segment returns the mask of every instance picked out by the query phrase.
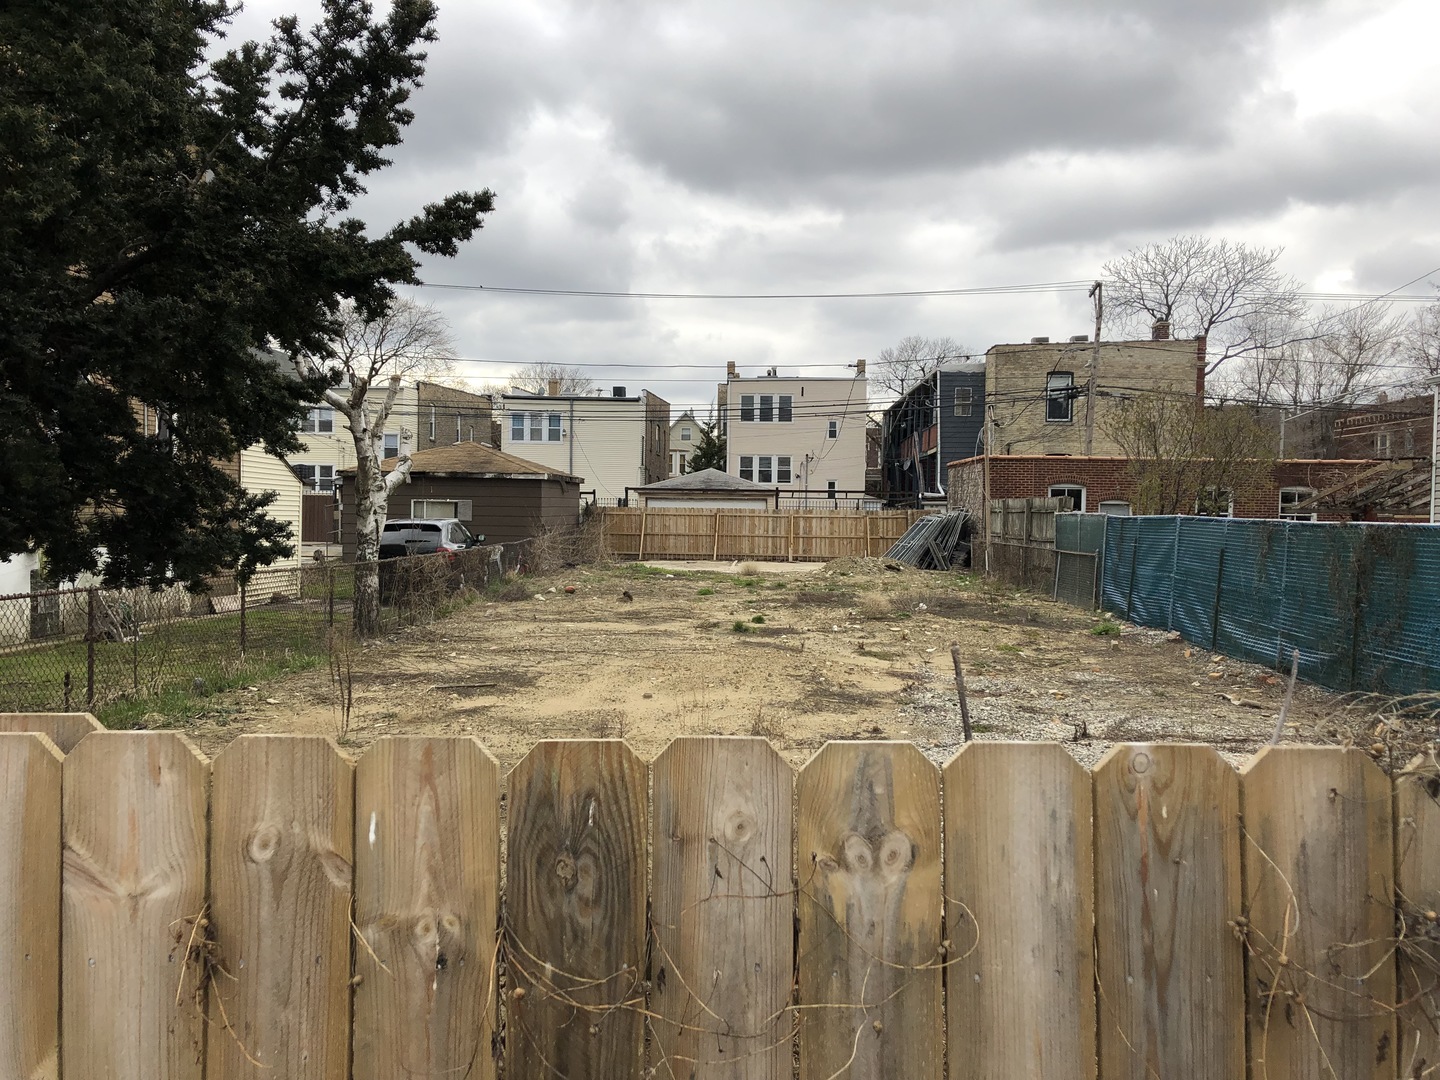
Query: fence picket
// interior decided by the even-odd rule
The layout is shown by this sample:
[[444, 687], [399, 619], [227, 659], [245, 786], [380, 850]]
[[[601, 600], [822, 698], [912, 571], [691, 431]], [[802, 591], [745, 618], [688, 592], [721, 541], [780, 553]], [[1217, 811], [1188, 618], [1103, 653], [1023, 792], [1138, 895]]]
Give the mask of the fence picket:
[[1440, 909], [1440, 763], [1433, 753], [1418, 755], [1396, 779], [1397, 871], [1397, 894], [1408, 940], [1400, 952], [1400, 1001], [1399, 1074], [1408, 1079], [1440, 1066], [1440, 987], [1435, 974], [1440, 971], [1440, 943], [1436, 939], [1436, 922], [1430, 915]]
[[61, 780], [63, 755], [45, 734], [0, 734], [0, 836], [7, 838], [0, 846], [0, 984], [4, 987], [6, 1006], [0, 1014], [0, 1076], [31, 1080], [57, 1080], [59, 1055], [60, 953]]
[[1243, 951], [1231, 928], [1241, 909], [1238, 773], [1208, 745], [1116, 745], [1101, 759], [1094, 771], [1097, 984], [1099, 995], [1100, 1072], [1108, 1080], [1186, 1077], [1195, 1080], [1232, 1080], [1245, 1072]]
[[939, 771], [911, 743], [878, 742], [829, 742], [803, 767], [798, 780], [797, 852], [799, 900], [800, 1077], [804, 1080], [880, 1080], [887, 1077], [940, 1078], [943, 1064], [940, 803]]
[[1241, 769], [1245, 830], [1244, 867], [1248, 904], [1250, 1041], [1254, 1076], [1262, 1080], [1379, 1079], [1395, 1076], [1395, 965], [1391, 957], [1393, 848], [1390, 782], [1362, 751], [1309, 746], [1271, 746], [1263, 749]]
[[646, 765], [620, 740], [552, 740], [539, 743], [516, 766], [509, 777], [510, 811], [507, 859], [507, 955], [514, 988], [507, 1013], [507, 1077], [602, 1077], [623, 1080], [640, 1075], [643, 1034], [647, 809]]
[[63, 754], [68, 754], [81, 739], [93, 731], [105, 731], [104, 727], [90, 713], [0, 713], [0, 732], [31, 732], [45, 734]]
[[211, 981], [209, 1000], [210, 1033], [207, 1077], [213, 1080], [272, 1078], [276, 1080], [347, 1080], [349, 1069], [349, 926], [353, 853], [352, 766], [329, 738], [256, 734], [237, 738], [218, 754], [212, 766], [211, 915], [218, 965], [226, 974]]
[[652, 908], [655, 939], [652, 963], [652, 1063], [661, 1077], [789, 1080], [792, 1067], [790, 1000], [793, 980], [792, 807], [794, 772], [767, 742], [759, 738], [703, 737], [674, 739], [653, 763]]
[[499, 882], [499, 768], [492, 755], [474, 738], [381, 738], [361, 757], [356, 774], [356, 920], [363, 943], [357, 943], [356, 968], [361, 980], [355, 991], [354, 1080], [387, 1080], [404, 1076], [455, 1077], [490, 1080], [497, 1075], [492, 1039], [497, 1026], [494, 971]]
[[208, 763], [184, 737], [173, 733], [101, 732], [84, 737], [63, 764], [62, 975], [62, 1074], [69, 1080], [201, 1080], [204, 1051], [204, 929], [198, 925], [206, 904], [206, 826]]
[[944, 766], [947, 935], [951, 943], [947, 982], [948, 1028], [951, 1033], [950, 1072], [951, 1078], [1044, 1077], [1048, 1080], [1089, 1080], [1097, 1075], [1093, 942], [1092, 798], [1090, 776], [1058, 743], [970, 743]]

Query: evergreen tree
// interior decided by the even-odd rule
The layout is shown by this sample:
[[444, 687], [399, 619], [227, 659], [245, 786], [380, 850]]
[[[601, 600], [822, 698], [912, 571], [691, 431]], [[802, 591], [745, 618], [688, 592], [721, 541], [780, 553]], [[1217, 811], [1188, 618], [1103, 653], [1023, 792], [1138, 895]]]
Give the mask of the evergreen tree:
[[305, 31], [293, 17], [276, 20], [273, 38], [206, 59], [232, 13], [228, 0], [13, 0], [0, 8], [0, 398], [8, 422], [0, 438], [0, 558], [41, 546], [59, 578], [99, 567], [109, 583], [194, 581], [220, 568], [260, 566], [288, 550], [287, 537], [222, 466], [241, 449], [258, 443], [277, 454], [296, 450], [295, 423], [323, 388], [319, 379], [301, 380], [284, 357], [330, 355], [343, 305], [375, 318], [389, 309], [395, 284], [416, 281], [416, 252], [452, 257], [492, 208], [491, 191], [454, 193], [375, 237], [346, 212], [413, 117], [405, 102], [420, 79], [437, 12], [431, 0], [397, 0], [380, 20], [364, 0], [325, 0], [321, 23]]
[[723, 435], [718, 435], [718, 423], [713, 419], [701, 425], [700, 436], [690, 457], [686, 472], [692, 473], [698, 472], [704, 469], [716, 469], [726, 472], [727, 460], [726, 440]]

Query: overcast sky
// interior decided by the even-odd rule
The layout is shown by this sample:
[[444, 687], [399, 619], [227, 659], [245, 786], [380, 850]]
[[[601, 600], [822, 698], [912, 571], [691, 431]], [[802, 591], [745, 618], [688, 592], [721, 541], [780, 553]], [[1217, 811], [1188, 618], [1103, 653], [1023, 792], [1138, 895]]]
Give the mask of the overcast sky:
[[[873, 4], [834, 0], [729, 0], [725, 4], [637, 0], [441, 0], [439, 31], [406, 141], [358, 209], [378, 232], [451, 190], [490, 186], [499, 198], [484, 230], [453, 260], [430, 260], [421, 272], [427, 282], [551, 289], [684, 293], [840, 293], [954, 289], [1090, 279], [1130, 247], [1188, 231], [1287, 249], [1281, 266], [1314, 290], [1381, 294], [1440, 266], [1440, 91], [1433, 57], [1440, 21], [1436, 0], [991, 0]], [[729, 359], [746, 372], [837, 374], [909, 334], [948, 335], [968, 348], [1090, 331], [1093, 319], [1084, 293], [814, 300], [700, 300], [551, 297], [417, 289], [449, 318], [467, 374], [490, 380], [531, 361], [584, 365], [599, 384], [653, 389], [677, 406], [708, 404]], [[249, 0], [233, 36], [261, 36], [274, 16], [294, 11], [312, 21], [319, 7], [309, 0]]]

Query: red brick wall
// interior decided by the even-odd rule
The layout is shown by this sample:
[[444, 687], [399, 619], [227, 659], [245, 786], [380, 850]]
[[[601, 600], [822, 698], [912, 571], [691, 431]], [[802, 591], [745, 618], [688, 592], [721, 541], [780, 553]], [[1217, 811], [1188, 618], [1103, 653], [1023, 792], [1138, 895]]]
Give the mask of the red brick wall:
[[[1052, 484], [1077, 484], [1086, 488], [1086, 509], [1094, 513], [1105, 500], [1133, 501], [1132, 461], [1121, 457], [1032, 456], [997, 456], [990, 459], [990, 493], [992, 499], [1046, 497]], [[1272, 482], [1261, 490], [1237, 493], [1234, 517], [1271, 518], [1278, 516], [1279, 491], [1283, 487], [1308, 487], [1319, 491], [1338, 483], [1347, 475], [1372, 467], [1373, 461], [1277, 461]], [[973, 458], [949, 464], [951, 506], [980, 513], [978, 494], [983, 488], [984, 458]], [[1321, 511], [1318, 520], [1336, 521], [1349, 520], [1345, 514]]]

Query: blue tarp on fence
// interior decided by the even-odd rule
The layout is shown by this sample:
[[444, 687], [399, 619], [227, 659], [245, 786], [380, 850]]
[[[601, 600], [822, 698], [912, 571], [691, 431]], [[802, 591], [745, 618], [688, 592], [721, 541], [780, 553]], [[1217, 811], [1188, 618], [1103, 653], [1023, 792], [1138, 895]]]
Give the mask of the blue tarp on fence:
[[1111, 518], [1104, 536], [1103, 607], [1144, 626], [1176, 630], [1198, 646], [1286, 670], [1292, 649], [1300, 649], [1300, 671], [1306, 679], [1334, 689], [1406, 694], [1440, 689], [1440, 528], [1425, 525], [1345, 524], [1179, 517]]

